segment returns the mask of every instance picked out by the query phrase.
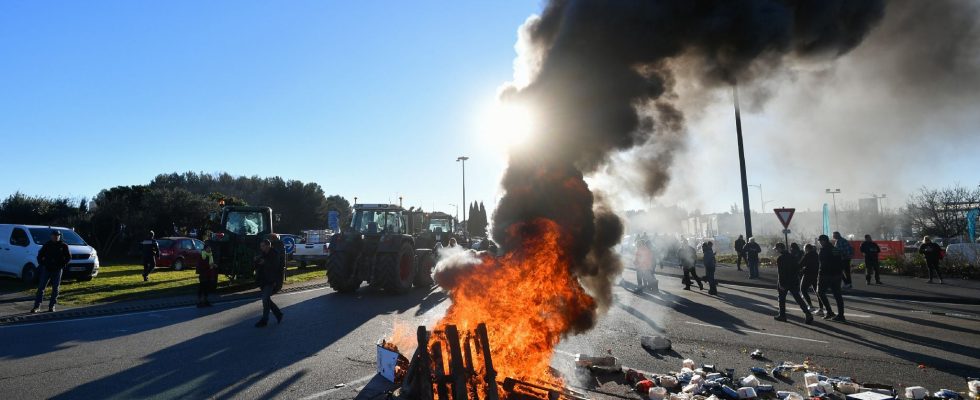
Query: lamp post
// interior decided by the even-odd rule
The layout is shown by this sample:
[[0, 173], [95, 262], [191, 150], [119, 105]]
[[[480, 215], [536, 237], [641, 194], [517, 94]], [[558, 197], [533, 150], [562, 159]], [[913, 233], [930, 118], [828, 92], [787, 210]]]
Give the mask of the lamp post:
[[741, 184], [743, 204], [743, 210], [746, 238], [752, 237], [751, 214], [749, 200], [745, 161], [743, 141], [740, 116], [738, 97], [737, 85], [733, 85], [733, 96], [734, 108], [737, 136], [738, 149], [740, 165]]
[[[469, 159], [469, 157], [464, 156], [460, 156], [455, 160], [461, 163], [462, 171], [462, 202], [464, 206], [463, 211], [463, 220], [466, 221], [466, 212], [465, 205], [466, 207], [465, 194], [465, 161]], [[468, 230], [466, 225], [464, 223], [463, 228], [464, 239], [468, 244]]]
[[829, 189], [825, 189], [825, 193], [833, 195], [832, 196], [834, 208], [835, 222], [835, 230], [839, 232], [840, 231], [839, 226], [839, 217], [838, 210], [836, 204], [836, 194], [840, 194], [841, 190], [838, 188], [832, 190], [828, 188]]
[[452, 203], [448, 203], [448, 205], [455, 207], [455, 212], [454, 217], [455, 221], [453, 225], [455, 230], [455, 224], [458, 223], [459, 219], [458, 220], [459, 214], [459, 208], [457, 204]]

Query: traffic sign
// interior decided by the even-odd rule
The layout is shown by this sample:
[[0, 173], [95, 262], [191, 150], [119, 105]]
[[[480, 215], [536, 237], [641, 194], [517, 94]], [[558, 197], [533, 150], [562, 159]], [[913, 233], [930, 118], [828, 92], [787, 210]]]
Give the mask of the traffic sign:
[[789, 228], [788, 227], [795, 212], [795, 208], [775, 208], [774, 211], [777, 217], [785, 228]]
[[282, 241], [284, 246], [284, 251], [288, 254], [292, 254], [295, 250], [296, 245], [295, 243], [295, 239], [290, 236], [286, 236], [281, 239], [283, 240]]

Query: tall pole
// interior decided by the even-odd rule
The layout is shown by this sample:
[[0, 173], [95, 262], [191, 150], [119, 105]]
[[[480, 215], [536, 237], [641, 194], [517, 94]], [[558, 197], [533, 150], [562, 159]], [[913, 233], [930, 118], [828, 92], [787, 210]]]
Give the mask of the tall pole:
[[[463, 215], [463, 221], [466, 221], [466, 215], [465, 184], [465, 161], [469, 159], [468, 157], [464, 156], [459, 156], [456, 161], [461, 162], [462, 170], [462, 193]], [[468, 223], [463, 225], [464, 240], [468, 243]]]
[[750, 209], [748, 189], [745, 161], [743, 140], [740, 117], [740, 111], [739, 107], [737, 86], [733, 85], [733, 95], [737, 138], [740, 166], [741, 184], [743, 203], [743, 209], [745, 229], [746, 238], [752, 237], [751, 213]]

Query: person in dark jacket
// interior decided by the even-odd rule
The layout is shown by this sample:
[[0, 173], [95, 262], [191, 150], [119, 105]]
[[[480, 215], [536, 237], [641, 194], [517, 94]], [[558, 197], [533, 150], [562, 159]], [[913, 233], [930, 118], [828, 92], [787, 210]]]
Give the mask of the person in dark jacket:
[[255, 258], [256, 280], [261, 290], [263, 309], [263, 313], [262, 318], [254, 325], [257, 327], [265, 327], [268, 323], [268, 316], [271, 311], [277, 319], [277, 323], [281, 323], [283, 318], [283, 314], [276, 304], [271, 299], [282, 276], [283, 276], [279, 253], [274, 249], [270, 240], [265, 239], [260, 243], [261, 254]]
[[784, 243], [777, 243], [775, 248], [779, 255], [776, 260], [777, 268], [777, 284], [779, 313], [773, 318], [778, 321], [786, 321], [786, 299], [787, 293], [791, 294], [805, 315], [805, 324], [812, 324], [813, 318], [808, 305], [804, 301], [800, 294], [800, 273], [799, 264], [794, 256], [787, 251]]
[[[804, 247], [804, 254], [800, 263], [801, 274], [800, 289], [802, 295], [809, 306], [812, 312], [818, 307], [814, 307], [809, 292], [813, 291], [816, 297], [820, 262], [815, 246], [807, 243]], [[817, 311], [817, 315], [824, 315], [823, 305], [818, 298], [819, 311]]]
[[35, 301], [31, 313], [37, 313], [42, 302], [44, 290], [50, 281], [52, 291], [48, 308], [49, 312], [54, 312], [59, 293], [62, 276], [64, 270], [67, 266], [71, 259], [71, 255], [68, 245], [62, 241], [62, 233], [56, 229], [52, 230], [50, 240], [42, 245], [37, 258], [39, 267], [39, 284], [35, 297]]
[[841, 268], [843, 273], [842, 277], [844, 285], [843, 287], [848, 289], [852, 288], [851, 269], [851, 259], [853, 255], [853, 249], [848, 240], [843, 237], [840, 233], [835, 231], [832, 235], [834, 240], [834, 245], [840, 257]]
[[802, 260], [804, 253], [799, 244], [795, 242], [794, 242], [790, 244], [790, 249], [789, 251], [796, 261], [798, 263]]
[[715, 278], [716, 264], [716, 256], [713, 247], [713, 242], [709, 241], [702, 244], [703, 262], [705, 269], [705, 278], [709, 285], [709, 290], [708, 294], [713, 295], [717, 294], [717, 283]]
[[860, 247], [860, 251], [864, 255], [865, 263], [866, 282], [870, 286], [872, 278], [872, 273], [876, 284], [882, 284], [879, 272], [879, 255], [881, 251], [880, 247], [872, 240], [871, 235], [867, 234], [866, 233], [865, 238]]
[[[818, 278], [818, 296], [821, 303], [826, 310], [826, 314], [823, 319], [830, 319], [843, 322], [845, 320], [843, 312], [843, 299], [841, 291], [841, 286], [843, 273], [840, 253], [837, 250], [826, 235], [820, 235], [819, 242], [821, 247], [818, 257], [819, 257], [820, 267]], [[827, 296], [827, 291], [831, 291], [836, 301], [838, 313], [834, 315]]]
[[932, 241], [929, 236], [924, 236], [923, 243], [919, 248], [919, 253], [924, 256], [928, 270], [929, 275], [929, 279], [928, 283], [933, 283], [934, 274], [941, 285], [943, 283], [939, 268], [939, 261], [941, 260], [943, 251], [942, 247]]
[[734, 245], [734, 249], [736, 253], [737, 257], [736, 265], [738, 271], [742, 271], [741, 266], [742, 260], [745, 259], [745, 254], [744, 249], [746, 242], [743, 235], [739, 235], [737, 239], [735, 240]]
[[215, 265], [212, 249], [207, 243], [201, 253], [201, 260], [196, 269], [199, 279], [198, 302], [197, 307], [208, 307], [212, 306], [208, 299], [208, 294], [216, 290], [218, 278], [218, 273], [216, 263]]
[[149, 231], [147, 240], [142, 242], [142, 259], [144, 268], [142, 275], [144, 282], [148, 281], [148, 277], [155, 269], [157, 260], [160, 256], [160, 251], [158, 242], [155, 239], [155, 235], [154, 231]]
[[760, 245], [756, 242], [754, 237], [749, 238], [748, 242], [743, 249], [746, 254], [748, 267], [750, 274], [749, 279], [759, 279], [759, 266], [760, 262], [759, 255], [762, 251]]
[[682, 282], [685, 286], [684, 290], [690, 290], [690, 286], [692, 282], [692, 278], [696, 281], [701, 291], [704, 290], [702, 281], [696, 272], [695, 266], [696, 258], [696, 250], [688, 244], [683, 244], [678, 251], [679, 257], [683, 271], [683, 275]]

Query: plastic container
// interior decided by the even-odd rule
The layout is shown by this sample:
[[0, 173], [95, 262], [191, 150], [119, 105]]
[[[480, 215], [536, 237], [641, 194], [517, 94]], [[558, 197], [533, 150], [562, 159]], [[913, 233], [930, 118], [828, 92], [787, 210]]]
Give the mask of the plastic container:
[[813, 383], [807, 385], [807, 390], [809, 398], [810, 397], [818, 397], [825, 393], [819, 383]]
[[917, 400], [921, 400], [925, 398], [929, 392], [926, 388], [919, 386], [914, 386], [912, 387], [907, 387], [905, 390], [905, 397], [908, 399]]
[[750, 370], [753, 375], [760, 376], [764, 376], [768, 375], [766, 369], [759, 367], [751, 367]]
[[687, 368], [693, 371], [694, 367], [695, 369], [695, 364], [693, 360], [691, 359], [686, 359], [684, 360], [683, 360], [682, 364], [684, 368]]
[[704, 378], [703, 377], [702, 375], [694, 374], [690, 380], [691, 385], [692, 384], [700, 384]]
[[728, 386], [722, 386], [722, 389], [725, 394], [730, 398], [737, 398], [740, 396], [739, 395], [738, 391]]
[[738, 389], [738, 399], [752, 399], [758, 397], [754, 387], [742, 387]]
[[712, 381], [718, 379], [719, 379], [723, 376], [720, 373], [714, 372], [706, 375], [705, 380], [708, 381]]
[[773, 386], [771, 385], [765, 384], [761, 384], [757, 386], [756, 385], [755, 389], [757, 393], [761, 395], [761, 394], [772, 393], [775, 391]]
[[667, 390], [662, 387], [651, 387], [648, 392], [648, 397], [652, 400], [663, 400], [667, 395]]
[[819, 381], [818, 376], [818, 374], [814, 373], [809, 373], [809, 372], [804, 374], [804, 381], [807, 386], [812, 385], [810, 384], [815, 384]]
[[980, 393], [980, 380], [972, 380], [968, 382], [968, 391], [974, 393]]
[[833, 384], [827, 381], [822, 381], [818, 382], [818, 384], [821, 388], [823, 392], [829, 394], [834, 392], [835, 390]]
[[760, 383], [759, 379], [753, 375], [749, 375], [749, 376], [742, 378], [740, 382], [743, 387], [753, 387], [753, 388], [759, 385]]
[[680, 393], [676, 394], [670, 394], [669, 399], [670, 400], [690, 400], [691, 398], [690, 396], [684, 393]]
[[682, 390], [683, 393], [691, 394], [695, 394], [698, 390], [699, 389], [699, 385], [695, 384], [690, 384], [683, 387]]
[[852, 382], [841, 382], [836, 386], [836, 390], [846, 395], [849, 394], [853, 394], [858, 393], [861, 387], [857, 384]]
[[777, 397], [781, 400], [804, 400], [804, 397], [798, 393], [789, 391], [777, 391]]
[[679, 383], [677, 378], [673, 376], [665, 375], [667, 376], [661, 376], [660, 379], [660, 386], [662, 386], [666, 388], [672, 388], [678, 386], [678, 382]]
[[933, 394], [934, 397], [945, 399], [960, 399], [961, 397], [957, 392], [947, 389], [941, 389]]

